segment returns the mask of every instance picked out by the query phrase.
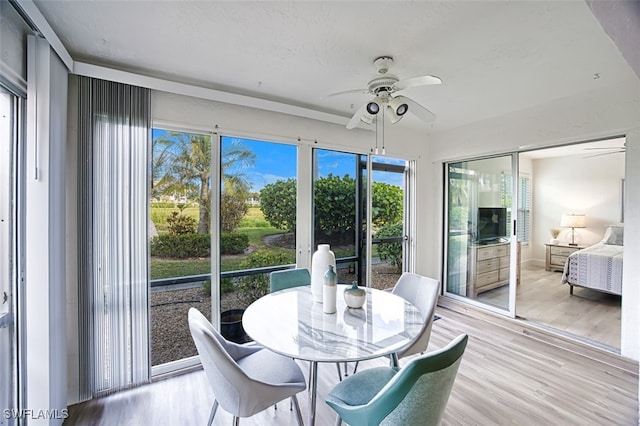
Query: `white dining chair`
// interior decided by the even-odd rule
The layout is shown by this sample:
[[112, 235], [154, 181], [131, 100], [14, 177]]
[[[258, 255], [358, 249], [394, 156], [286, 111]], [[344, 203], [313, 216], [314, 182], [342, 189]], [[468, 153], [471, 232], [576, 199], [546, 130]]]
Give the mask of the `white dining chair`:
[[[391, 293], [400, 296], [414, 305], [420, 312], [424, 320], [420, 331], [416, 337], [408, 344], [396, 353], [392, 355], [391, 359], [392, 363], [397, 359], [425, 352], [429, 343], [434, 318], [434, 314], [438, 299], [440, 284], [438, 280], [412, 273], [404, 272], [391, 290]], [[353, 374], [356, 374], [359, 363], [355, 363]]]
[[291, 398], [296, 414], [298, 424], [303, 426], [303, 422], [296, 394], [306, 389], [306, 382], [302, 372], [294, 360], [280, 355], [256, 345], [241, 345], [225, 340], [205, 317], [196, 308], [190, 308], [188, 314], [189, 327], [202, 364], [215, 398], [208, 422], [211, 426], [219, 405], [233, 416], [233, 425], [239, 425], [239, 418], [249, 417], [286, 398]]
[[404, 272], [396, 283], [391, 292], [405, 299], [417, 307], [424, 319], [424, 322], [419, 333], [413, 341], [397, 352], [398, 359], [412, 355], [425, 352], [429, 343], [434, 318], [435, 308], [437, 303], [440, 287], [440, 282], [435, 279], [408, 272]]

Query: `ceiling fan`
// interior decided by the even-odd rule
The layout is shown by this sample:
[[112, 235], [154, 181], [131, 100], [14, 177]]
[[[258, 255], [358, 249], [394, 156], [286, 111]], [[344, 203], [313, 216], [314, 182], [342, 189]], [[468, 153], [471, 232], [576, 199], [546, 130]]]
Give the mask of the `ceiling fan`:
[[396, 123], [409, 111], [427, 123], [436, 119], [435, 114], [405, 95], [398, 93], [412, 87], [438, 84], [442, 82], [440, 78], [430, 75], [424, 75], [402, 80], [390, 73], [389, 69], [393, 63], [393, 58], [389, 56], [381, 56], [372, 61], [378, 72], [367, 84], [367, 88], [351, 90], [330, 94], [330, 96], [353, 93], [371, 94], [373, 98], [361, 106], [352, 117], [346, 127], [350, 129], [355, 128], [360, 120], [367, 124], [372, 124], [376, 115], [380, 112], [389, 116], [392, 123]]
[[618, 147], [601, 147], [583, 148], [586, 150], [607, 150], [607, 152], [603, 152], [598, 154], [590, 155], [584, 158], [590, 158], [592, 157], [608, 155], [618, 153], [625, 153], [626, 151], [626, 140], [623, 145]]

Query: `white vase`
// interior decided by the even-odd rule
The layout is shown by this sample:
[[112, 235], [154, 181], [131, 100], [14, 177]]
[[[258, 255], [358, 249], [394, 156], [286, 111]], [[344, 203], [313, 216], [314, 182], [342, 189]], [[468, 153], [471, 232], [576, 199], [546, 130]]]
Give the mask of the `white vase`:
[[322, 303], [323, 299], [323, 291], [324, 275], [329, 265], [333, 266], [335, 271], [336, 263], [334, 254], [330, 249], [330, 244], [320, 244], [312, 257], [311, 274], [311, 289], [314, 302]]

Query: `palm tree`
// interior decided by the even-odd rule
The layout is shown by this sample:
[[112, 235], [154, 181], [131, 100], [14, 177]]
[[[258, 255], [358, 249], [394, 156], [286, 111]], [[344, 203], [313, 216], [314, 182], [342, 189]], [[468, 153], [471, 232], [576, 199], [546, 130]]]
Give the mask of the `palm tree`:
[[[211, 149], [211, 136], [207, 135], [170, 131], [153, 140], [152, 193], [165, 193], [176, 192], [193, 194], [197, 199], [199, 207], [198, 233], [208, 233], [210, 221]], [[236, 194], [248, 194], [250, 186], [243, 171], [255, 161], [255, 154], [244, 146], [240, 140], [234, 138], [229, 144], [225, 144], [222, 150], [221, 165], [223, 188], [231, 190]]]

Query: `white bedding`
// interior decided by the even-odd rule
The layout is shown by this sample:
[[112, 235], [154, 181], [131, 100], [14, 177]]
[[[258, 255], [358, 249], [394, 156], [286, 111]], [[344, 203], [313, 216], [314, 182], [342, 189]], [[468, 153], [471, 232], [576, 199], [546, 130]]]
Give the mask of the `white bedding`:
[[621, 295], [622, 287], [623, 246], [619, 245], [605, 244], [602, 242], [575, 252], [569, 256], [565, 265], [561, 282], [576, 285], [610, 293]]

